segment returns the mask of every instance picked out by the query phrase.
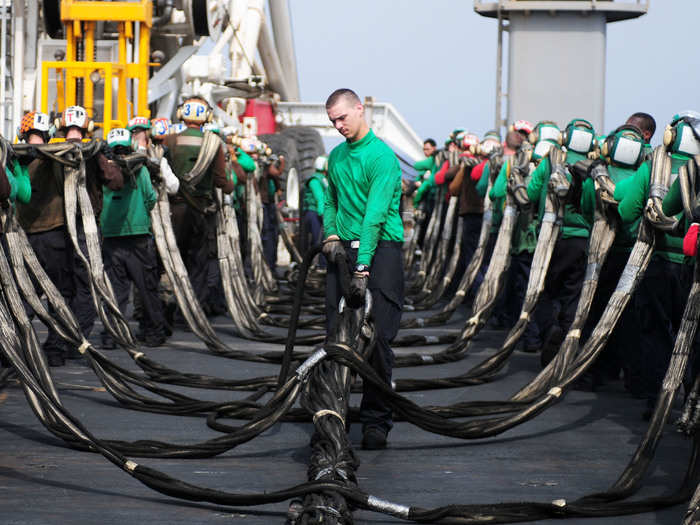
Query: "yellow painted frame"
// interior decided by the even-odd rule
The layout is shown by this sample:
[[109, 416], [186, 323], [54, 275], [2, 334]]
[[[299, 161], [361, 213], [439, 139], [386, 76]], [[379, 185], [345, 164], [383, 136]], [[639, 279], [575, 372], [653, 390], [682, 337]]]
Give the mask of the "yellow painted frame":
[[[65, 27], [67, 45], [65, 61], [47, 61], [42, 63], [42, 80], [41, 111], [48, 113], [48, 84], [50, 71], [54, 69], [57, 83], [57, 110], [62, 111], [65, 107], [77, 104], [76, 79], [83, 78], [84, 105], [91, 119], [94, 115], [94, 86], [89, 76], [96, 71], [104, 80], [104, 121], [94, 123], [102, 128], [105, 135], [113, 128], [126, 126], [129, 116], [129, 101], [127, 97], [127, 79], [138, 79], [136, 115], [150, 117], [150, 111], [147, 104], [149, 71], [150, 61], [150, 33], [152, 25], [153, 7], [151, 0], [141, 0], [137, 2], [99, 2], [84, 0], [61, 0], [61, 19]], [[118, 59], [116, 63], [77, 60], [77, 45], [79, 40], [83, 39], [85, 57], [95, 57], [95, 25], [96, 21], [113, 21], [118, 23], [119, 32], [118, 47]], [[127, 62], [127, 41], [134, 39], [134, 25], [139, 22], [139, 62]], [[117, 98], [113, 101], [112, 88], [114, 78], [117, 80]], [[112, 118], [116, 107], [116, 119]]]

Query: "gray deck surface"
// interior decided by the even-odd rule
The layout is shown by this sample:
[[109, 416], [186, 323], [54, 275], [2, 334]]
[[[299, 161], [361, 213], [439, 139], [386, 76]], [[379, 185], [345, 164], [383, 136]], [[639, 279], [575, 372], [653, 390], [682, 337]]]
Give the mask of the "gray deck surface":
[[[611, 384], [602, 392], [571, 391], [561, 402], [532, 420], [495, 438], [465, 441], [433, 435], [406, 423], [397, 423], [391, 434], [389, 448], [380, 452], [359, 450], [360, 426], [353, 425], [349, 434], [362, 463], [358, 473], [362, 490], [393, 502], [427, 508], [452, 503], [493, 503], [507, 501], [549, 501], [560, 498], [569, 500], [607, 488], [616, 480], [636, 448], [647, 426], [640, 418], [645, 403], [626, 394], [621, 384]], [[232, 508], [181, 501], [160, 494], [140, 484], [99, 455], [69, 449], [45, 429], [31, 411], [22, 390], [15, 384], [0, 392], [0, 524], [177, 524], [222, 523], [283, 524], [288, 503], [252, 508]], [[252, 441], [215, 458], [200, 460], [136, 460], [191, 483], [236, 492], [272, 491], [305, 482], [312, 424], [281, 423]], [[99, 438], [127, 440], [152, 439], [178, 443], [195, 442], [222, 435], [208, 428], [203, 418], [169, 416], [139, 412], [120, 407], [106, 391], [76, 388], [72, 385], [100, 387], [92, 370], [70, 360], [66, 367], [52, 369], [65, 405]], [[276, 374], [276, 366], [227, 359], [212, 355], [189, 333], [177, 331], [165, 347], [144, 350], [150, 358], [182, 371], [197, 371], [231, 379]], [[447, 404], [471, 400], [503, 400], [529, 381], [539, 369], [539, 356], [516, 352], [498, 381], [477, 387], [411, 393], [407, 395], [420, 404]], [[689, 443], [668, 424], [640, 497], [672, 491], [680, 484], [688, 461]], [[397, 369], [394, 377], [437, 377], [462, 373], [499, 347], [506, 332], [485, 330], [472, 343], [470, 356], [461, 362], [445, 365]], [[658, 512], [622, 517], [549, 521], [555, 523], [618, 524], [679, 524], [686, 507], [682, 505]], [[233, 338], [229, 319], [219, 316], [213, 324], [224, 340], [236, 347], [251, 350], [270, 349], [270, 345]], [[248, 394], [169, 387], [205, 399], [236, 399]], [[367, 512], [356, 512], [356, 523], [399, 523], [397, 519]], [[137, 369], [124, 351], [110, 351], [108, 356], [124, 366]], [[445, 327], [424, 329], [420, 333], [439, 334], [459, 327], [454, 321]], [[35, 323], [42, 340], [46, 336], [42, 325]], [[415, 348], [396, 351], [414, 352]]]

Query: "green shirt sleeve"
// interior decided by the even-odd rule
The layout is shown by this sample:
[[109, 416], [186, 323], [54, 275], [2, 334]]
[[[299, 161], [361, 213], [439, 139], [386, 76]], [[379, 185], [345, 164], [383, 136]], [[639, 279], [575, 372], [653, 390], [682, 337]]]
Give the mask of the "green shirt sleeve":
[[630, 181], [621, 188], [619, 194], [617, 186], [614, 196], [619, 203], [618, 208], [618, 212], [621, 218], [624, 223], [630, 223], [641, 217], [647, 198], [649, 188], [650, 172], [649, 162], [645, 162], [640, 167]]
[[508, 167], [509, 162], [504, 162], [494, 183], [489, 194], [490, 199], [493, 201], [500, 199], [505, 198], [506, 194], [507, 180], [507, 175]]
[[634, 173], [633, 175], [622, 180], [616, 183], [614, 195], [614, 199], [619, 202], [623, 199], [629, 187], [633, 184], [634, 178]]
[[144, 203], [146, 210], [151, 211], [155, 205], [157, 201], [157, 195], [155, 191], [151, 182], [148, 170], [145, 166], [142, 166], [139, 175], [139, 182], [144, 198]]
[[434, 161], [434, 157], [428, 157], [414, 163], [413, 168], [420, 173], [422, 173], [428, 170], [433, 170]]
[[435, 174], [431, 172], [429, 179], [423, 182], [416, 192], [413, 200], [414, 206], [418, 205], [426, 194], [429, 193], [432, 188], [436, 187], [435, 180]]
[[583, 183], [582, 187], [581, 202], [581, 209], [583, 217], [591, 224], [593, 224], [595, 216], [596, 197], [594, 181], [588, 177]]
[[236, 151], [237, 155], [237, 160], [240, 165], [244, 171], [249, 172], [254, 172], [256, 168], [256, 163], [249, 155], [239, 148], [238, 147]]
[[551, 172], [551, 162], [549, 158], [544, 157], [533, 172], [530, 181], [527, 186], [527, 192], [530, 202], [534, 203], [538, 201], [541, 195], [542, 189], [544, 185], [548, 180]]
[[14, 176], [16, 189], [15, 196], [10, 200], [15, 199], [25, 204], [29, 202], [31, 198], [31, 184], [27, 167], [22, 165], [18, 162], [14, 160], [12, 172]]
[[330, 177], [328, 177], [328, 185], [325, 191], [323, 213], [323, 226], [326, 237], [333, 235], [338, 235], [338, 232], [336, 224], [337, 206], [337, 194], [335, 186]]
[[10, 185], [10, 189], [9, 202], [14, 202], [16, 198], [17, 194], [17, 181], [12, 171], [7, 167], [5, 167], [6, 176]]
[[483, 170], [482, 175], [475, 187], [476, 191], [481, 198], [485, 198], [490, 174], [490, 163], [486, 163]]
[[386, 222], [398, 183], [400, 188], [401, 173], [397, 158], [393, 155], [381, 155], [376, 158], [369, 170], [368, 179], [370, 184], [364, 218], [361, 225], [360, 242], [357, 260], [358, 264], [370, 265], [375, 252], [382, 225]]
[[683, 211], [682, 199], [679, 178], [677, 178], [672, 184], [662, 203], [662, 209], [665, 215], [669, 217], [674, 216]]
[[309, 188], [313, 195], [316, 201], [317, 205], [316, 211], [321, 216], [324, 212], [324, 192], [322, 184], [320, 183], [318, 179], [314, 177], [310, 180], [309, 184]]

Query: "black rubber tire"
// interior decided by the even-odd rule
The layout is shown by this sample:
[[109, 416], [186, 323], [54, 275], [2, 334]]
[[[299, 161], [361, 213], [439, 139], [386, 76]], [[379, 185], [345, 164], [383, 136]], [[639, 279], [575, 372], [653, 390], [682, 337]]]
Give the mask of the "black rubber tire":
[[63, 27], [60, 15], [60, 0], [44, 0], [42, 3], [42, 12], [45, 29], [50, 38], [61, 38], [63, 31]]
[[288, 171], [294, 166], [299, 174], [300, 167], [298, 160], [298, 154], [295, 141], [292, 138], [277, 132], [276, 134], [266, 134], [257, 136], [260, 140], [268, 145], [274, 154], [285, 157], [285, 169], [281, 181], [282, 190], [286, 192], [286, 179]]
[[317, 157], [325, 154], [325, 148], [320, 133], [314, 128], [303, 126], [295, 126], [283, 129], [280, 134], [291, 138], [295, 141], [298, 154], [299, 166], [297, 169], [302, 183], [314, 173], [314, 163]]
[[314, 166], [315, 161], [318, 156], [325, 154], [325, 148], [320, 133], [314, 128], [303, 126], [294, 126], [283, 129], [281, 134], [294, 140], [296, 144], [296, 148], [298, 155], [298, 163], [297, 172], [299, 176], [299, 192], [300, 214], [301, 220], [299, 226], [299, 232], [297, 246], [302, 254], [310, 248], [305, 223], [303, 219], [303, 202], [307, 179], [312, 176], [315, 171]]
[[197, 36], [210, 36], [208, 21], [208, 13], [206, 0], [192, 0], [192, 20], [194, 31]]

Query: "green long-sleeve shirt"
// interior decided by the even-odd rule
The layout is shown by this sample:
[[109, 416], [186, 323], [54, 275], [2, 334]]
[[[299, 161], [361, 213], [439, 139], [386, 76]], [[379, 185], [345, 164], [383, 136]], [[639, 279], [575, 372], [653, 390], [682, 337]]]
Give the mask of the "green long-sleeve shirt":
[[[635, 220], [628, 222], [623, 221], [620, 229], [616, 234], [613, 244], [612, 249], [618, 251], [629, 252], [636, 241], [641, 220], [641, 215]], [[625, 192], [625, 187], [632, 181], [638, 169], [609, 165], [608, 168], [608, 173], [611, 179], [615, 184], [615, 199], [618, 194], [618, 188], [621, 188], [621, 192]]]
[[324, 209], [324, 205], [325, 191], [327, 184], [324, 174], [320, 172], [317, 172], [307, 181], [304, 193], [304, 209], [307, 210], [316, 211], [319, 215], [323, 215]]
[[[534, 253], [537, 241], [537, 226], [539, 221], [529, 213], [520, 213], [513, 234], [511, 242], [511, 254], [516, 255], [525, 252]], [[502, 218], [505, 205], [507, 190], [507, 181], [510, 170], [510, 165], [511, 159], [508, 159], [502, 166], [497, 177], [492, 186], [489, 196], [493, 203], [494, 217], [498, 214], [498, 224], [500, 225]], [[527, 177], [526, 182], [530, 179]]]
[[490, 173], [490, 162], [487, 162], [484, 167], [482, 174], [478, 182], [476, 183], [475, 188], [478, 195], [483, 198], [486, 196], [486, 192], [488, 188], [488, 184]]
[[379, 240], [403, 242], [403, 226], [399, 212], [399, 207], [401, 192], [401, 173], [398, 161], [393, 151], [370, 130], [366, 136], [359, 141], [341, 143], [330, 153], [329, 160], [328, 185], [324, 201], [324, 230], [327, 236], [338, 235], [341, 240], [359, 240], [357, 263], [370, 265]]
[[6, 168], [7, 177], [10, 184], [11, 191], [10, 196], [10, 202], [18, 201], [25, 204], [29, 202], [31, 198], [31, 184], [27, 168], [15, 160], [13, 163], [12, 169]]
[[[435, 178], [435, 174], [438, 169], [438, 167], [435, 161], [435, 157], [434, 155], [413, 163], [413, 167], [418, 173], [417, 180], [421, 180], [421, 185], [415, 192], [413, 200], [414, 206], [418, 206], [424, 197], [426, 197], [434, 192], [436, 187]], [[423, 175], [428, 171], [431, 173], [430, 177], [426, 180], [423, 179]]]
[[243, 170], [250, 173], [256, 171], [256, 164], [254, 160], [246, 153], [240, 148], [236, 148], [236, 153], [237, 161]]
[[[596, 198], [594, 186], [592, 180], [588, 179], [583, 183], [580, 206], [580, 210], [571, 204], [566, 204], [564, 214], [562, 228], [562, 238], [580, 237], [585, 238], [589, 237], [592, 224]], [[538, 216], [541, 221], [544, 211], [548, 184], [551, 174], [551, 161], [547, 155], [539, 164], [533, 173], [527, 187], [528, 196], [531, 202], [538, 204], [539, 209]], [[567, 151], [565, 163], [572, 164], [587, 157], [586, 156], [572, 151]], [[567, 179], [571, 182], [571, 175], [566, 171]]]
[[418, 161], [414, 163], [413, 168], [420, 174], [418, 175], [423, 175], [426, 171], [430, 170], [433, 174], [436, 170], [435, 156], [431, 156]]
[[124, 186], [121, 190], [115, 191], [105, 188], [103, 198], [104, 203], [100, 219], [102, 233], [104, 237], [118, 237], [134, 235], [141, 235], [150, 233], [151, 222], [149, 213], [156, 203], [157, 196], [153, 188], [147, 168], [142, 166], [135, 180], [126, 180]]
[[[633, 177], [616, 186], [614, 197], [618, 202], [618, 212], [624, 225], [639, 223], [648, 199], [651, 171], [651, 164], [649, 160], [642, 164]], [[671, 262], [681, 263], [685, 260], [682, 250], [682, 239], [665, 233], [658, 236], [654, 255]], [[680, 198], [680, 193], [675, 190], [667, 195], [663, 203], [664, 212], [671, 212], [674, 208], [680, 211], [681, 207], [675, 200]], [[671, 158], [672, 163], [672, 174], [677, 174], [679, 167], [688, 161], [688, 156], [673, 154]], [[682, 214], [679, 214], [679, 219], [682, 219]]]

